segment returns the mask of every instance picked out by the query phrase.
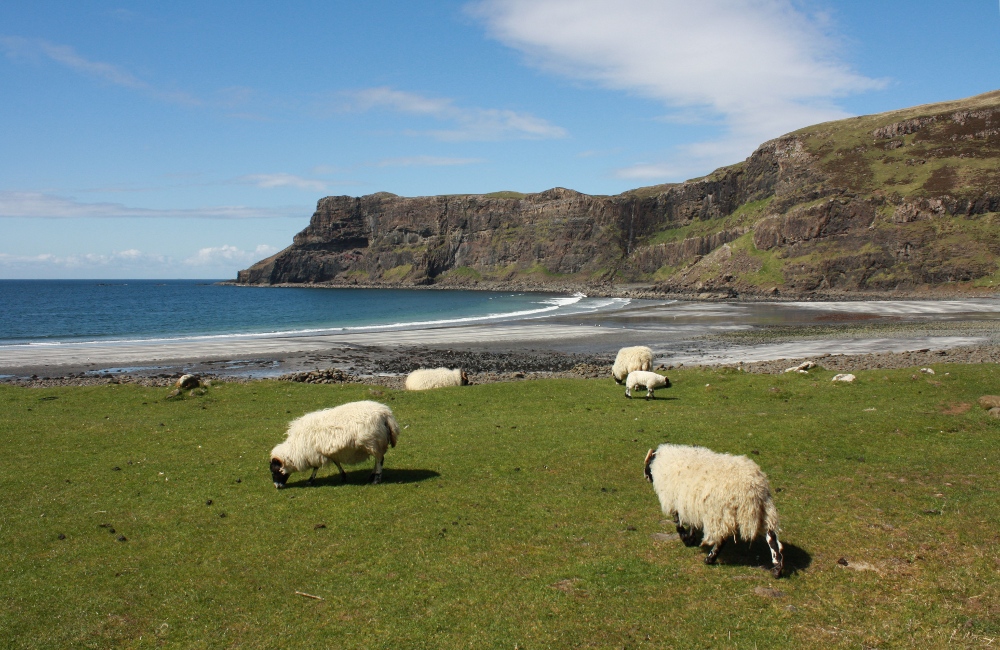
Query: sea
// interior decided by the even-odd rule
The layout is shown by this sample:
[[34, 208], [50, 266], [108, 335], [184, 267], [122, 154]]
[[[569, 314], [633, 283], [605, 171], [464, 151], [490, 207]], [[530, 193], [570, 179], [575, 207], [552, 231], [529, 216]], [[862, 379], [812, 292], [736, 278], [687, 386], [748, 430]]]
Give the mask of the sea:
[[629, 304], [629, 299], [589, 297], [582, 293], [573, 294], [453, 290], [256, 287], [225, 285], [209, 280], [0, 280], [0, 346], [97, 342], [106, 343], [146, 340], [175, 340], [206, 337], [247, 337], [442, 327], [475, 323], [491, 323], [621, 309]]

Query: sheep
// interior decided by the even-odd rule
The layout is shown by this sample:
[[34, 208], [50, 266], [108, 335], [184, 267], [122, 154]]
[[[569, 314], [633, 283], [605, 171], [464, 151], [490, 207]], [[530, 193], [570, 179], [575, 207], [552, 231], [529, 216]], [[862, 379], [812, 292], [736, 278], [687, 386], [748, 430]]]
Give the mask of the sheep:
[[646, 399], [653, 399], [653, 392], [655, 388], [671, 388], [670, 380], [666, 377], [650, 371], [632, 371], [627, 375], [625, 395], [631, 399], [632, 395], [631, 392], [638, 387], [643, 387], [647, 390]]
[[653, 354], [651, 349], [644, 346], [636, 346], [621, 348], [616, 357], [612, 370], [612, 374], [614, 379], [617, 384], [622, 384], [630, 372], [637, 370], [649, 371], [652, 367]]
[[283, 488], [292, 472], [314, 468], [307, 483], [311, 485], [319, 468], [331, 461], [336, 465], [344, 482], [348, 479], [341, 463], [352, 465], [363, 462], [370, 456], [375, 456], [375, 467], [371, 477], [373, 485], [381, 482], [383, 458], [389, 446], [396, 447], [400, 429], [389, 407], [373, 401], [359, 401], [305, 414], [290, 423], [284, 441], [274, 447], [271, 453], [270, 469], [275, 488]]
[[468, 385], [469, 381], [465, 372], [460, 369], [443, 368], [415, 370], [408, 375], [405, 382], [405, 390], [424, 390], [443, 387]]
[[697, 530], [702, 532], [700, 545], [712, 547], [705, 559], [705, 564], [714, 564], [726, 540], [737, 535], [749, 542], [763, 532], [772, 557], [772, 575], [779, 579], [784, 568], [783, 547], [777, 536], [778, 514], [773, 502], [767, 477], [754, 462], [746, 457], [717, 453], [703, 447], [663, 444], [655, 450], [649, 450], [645, 460], [645, 477], [652, 483], [664, 513], [672, 516], [679, 536], [686, 546], [698, 545]]

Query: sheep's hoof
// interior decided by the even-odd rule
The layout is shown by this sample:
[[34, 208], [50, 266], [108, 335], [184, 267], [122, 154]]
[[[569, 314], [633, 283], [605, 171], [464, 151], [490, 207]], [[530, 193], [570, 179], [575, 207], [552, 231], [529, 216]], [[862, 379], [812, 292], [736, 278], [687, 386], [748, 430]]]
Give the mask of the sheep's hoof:
[[381, 483], [382, 478], [382, 474], [374, 474], [374, 472], [371, 476], [371, 481], [372, 485]]
[[774, 578], [777, 579], [781, 577], [783, 573], [783, 566], [779, 565], [772, 568], [771, 572]]

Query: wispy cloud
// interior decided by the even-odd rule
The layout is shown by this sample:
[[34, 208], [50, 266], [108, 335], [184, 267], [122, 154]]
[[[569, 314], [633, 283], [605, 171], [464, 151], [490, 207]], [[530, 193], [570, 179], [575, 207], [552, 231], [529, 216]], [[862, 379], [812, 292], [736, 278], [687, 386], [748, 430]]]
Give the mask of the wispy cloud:
[[530, 114], [506, 109], [456, 107], [452, 99], [429, 97], [388, 87], [376, 87], [342, 93], [345, 110], [362, 112], [379, 109], [434, 119], [453, 124], [452, 128], [424, 130], [407, 130], [407, 135], [423, 135], [446, 141], [483, 141], [509, 139], [544, 139], [561, 138], [567, 135], [566, 130]]
[[396, 166], [405, 167], [450, 166], [457, 166], [482, 163], [487, 161], [481, 158], [455, 158], [421, 155], [417, 156], [384, 159], [375, 164], [379, 167], [392, 167]]
[[245, 206], [217, 206], [183, 209], [159, 209], [137, 208], [117, 203], [86, 203], [69, 198], [34, 192], [9, 192], [0, 192], [0, 218], [195, 218], [218, 219], [278, 218], [288, 217], [299, 218], [311, 212], [311, 208], [306, 206], [282, 208], [257, 208]]
[[224, 245], [216, 247], [207, 247], [199, 249], [197, 253], [184, 261], [185, 264], [197, 266], [215, 267], [236, 264], [249, 264], [268, 257], [278, 252], [278, 248], [261, 243], [254, 251], [246, 251], [230, 245]]
[[187, 92], [159, 88], [139, 78], [122, 67], [111, 63], [92, 60], [81, 55], [73, 48], [67, 45], [55, 44], [42, 39], [31, 39], [15, 36], [0, 36], [0, 46], [11, 59], [46, 59], [89, 77], [114, 85], [141, 92], [156, 99], [184, 105], [196, 106], [204, 104], [201, 100]]
[[327, 184], [324, 180], [310, 179], [286, 173], [275, 173], [273, 174], [253, 174], [239, 177], [235, 182], [253, 185], [260, 188], [270, 189], [275, 188], [293, 188], [321, 192], [327, 191]]
[[19, 269], [46, 268], [72, 270], [108, 268], [141, 268], [148, 271], [152, 268], [167, 268], [172, 261], [169, 257], [157, 254], [150, 254], [134, 249], [130, 249], [106, 254], [85, 253], [63, 256], [48, 254], [41, 254], [28, 256], [0, 253], [0, 267], [19, 268]]
[[708, 120], [721, 120], [725, 132], [718, 140], [678, 150], [672, 163], [673, 168], [690, 170], [733, 162], [749, 154], [756, 144], [803, 126], [849, 116], [836, 103], [836, 98], [883, 87], [884, 82], [854, 72], [840, 55], [840, 43], [826, 18], [804, 14], [793, 0], [622, 0], [612, 3], [601, 0], [482, 0], [466, 6], [468, 13], [484, 24], [491, 37], [523, 53], [528, 63], [551, 73], [592, 82], [606, 88], [626, 91], [662, 102], [674, 120], [684, 122]]

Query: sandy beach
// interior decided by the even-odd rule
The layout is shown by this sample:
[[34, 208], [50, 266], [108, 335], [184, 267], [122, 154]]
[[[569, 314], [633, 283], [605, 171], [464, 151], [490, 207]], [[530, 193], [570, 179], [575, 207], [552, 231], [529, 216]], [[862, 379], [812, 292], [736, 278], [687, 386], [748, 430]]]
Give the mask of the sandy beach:
[[876, 367], [892, 367], [936, 359], [970, 362], [994, 360], [1000, 341], [1000, 299], [970, 299], [966, 300], [769, 303], [635, 302], [634, 306], [611, 312], [488, 324], [381, 331], [359, 331], [301, 335], [253, 335], [129, 341], [0, 346], [0, 377], [9, 382], [119, 377], [169, 377], [185, 371], [223, 377], [264, 378], [335, 367], [356, 376], [401, 374], [418, 365], [462, 365], [480, 373], [565, 373], [577, 366], [609, 364], [619, 346], [641, 344], [650, 346], [661, 366], [743, 364], [774, 372], [786, 361], [827, 357], [827, 363], [863, 368], [878, 360]]

